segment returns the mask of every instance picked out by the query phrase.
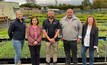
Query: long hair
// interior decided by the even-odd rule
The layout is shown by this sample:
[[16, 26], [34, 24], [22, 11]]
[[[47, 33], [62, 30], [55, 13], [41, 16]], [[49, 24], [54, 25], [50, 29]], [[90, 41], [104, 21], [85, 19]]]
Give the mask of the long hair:
[[33, 17], [32, 17], [30, 21], [30, 24], [33, 25], [32, 20], [35, 18], [36, 18], [37, 22], [37, 26], [39, 24], [39, 20], [35, 17]]
[[88, 18], [93, 18], [93, 20], [92, 27], [96, 27], [96, 21], [94, 17], [92, 16], [88, 16], [85, 24], [88, 25]]

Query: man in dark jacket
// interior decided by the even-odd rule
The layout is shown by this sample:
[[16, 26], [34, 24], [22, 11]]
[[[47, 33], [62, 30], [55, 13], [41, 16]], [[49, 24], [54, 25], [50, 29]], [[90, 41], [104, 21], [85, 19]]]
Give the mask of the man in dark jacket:
[[15, 65], [17, 65], [19, 63], [20, 57], [21, 52], [24, 44], [25, 34], [26, 26], [23, 18], [22, 17], [22, 12], [19, 10], [17, 10], [15, 14], [16, 14], [16, 18], [11, 24], [9, 27], [8, 32], [8, 36], [9, 34], [10, 39], [12, 39], [12, 43], [15, 50], [15, 55], [14, 59]]
[[57, 53], [58, 49], [57, 51], [58, 43], [58, 37], [60, 29], [60, 25], [59, 21], [54, 18], [54, 12], [52, 11], [48, 11], [48, 18], [45, 20], [44, 21], [42, 26], [43, 32], [46, 38], [46, 65], [50, 65], [50, 60], [51, 56], [50, 52], [51, 54], [51, 47], [53, 47], [53, 65], [57, 65]]

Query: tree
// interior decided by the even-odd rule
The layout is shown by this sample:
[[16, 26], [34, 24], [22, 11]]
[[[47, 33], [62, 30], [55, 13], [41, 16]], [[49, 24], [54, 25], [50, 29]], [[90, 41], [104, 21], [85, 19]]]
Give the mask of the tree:
[[41, 6], [34, 4], [29, 3], [25, 3], [25, 4], [20, 5], [20, 7], [24, 7], [33, 8], [39, 8], [40, 10]]
[[5, 0], [0, 0], [0, 1], [4, 1]]
[[99, 7], [101, 11], [101, 1], [99, 0], [94, 0], [93, 4], [93, 8], [98, 9]]
[[107, 8], [107, 0], [94, 0], [93, 4], [93, 8], [98, 9], [102, 10], [100, 9], [104, 8]]
[[83, 9], [87, 10], [91, 9], [91, 4], [89, 0], [83, 0], [82, 5], [83, 5]]

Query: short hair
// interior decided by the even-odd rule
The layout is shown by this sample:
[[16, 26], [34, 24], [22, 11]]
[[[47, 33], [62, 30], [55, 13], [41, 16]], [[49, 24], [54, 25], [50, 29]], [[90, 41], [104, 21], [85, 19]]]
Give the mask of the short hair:
[[67, 9], [66, 13], [68, 10], [71, 10], [73, 13], [73, 9], [69, 8], [69, 9]]
[[21, 10], [18, 10], [14, 13], [17, 14], [19, 12], [23, 13], [22, 12]]
[[54, 14], [54, 11], [52, 10], [48, 10], [48, 12], [53, 12]]

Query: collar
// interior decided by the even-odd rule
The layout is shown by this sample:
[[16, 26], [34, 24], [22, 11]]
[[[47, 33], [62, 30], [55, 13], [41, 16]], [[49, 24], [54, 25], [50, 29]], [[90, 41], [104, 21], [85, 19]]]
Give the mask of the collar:
[[[55, 19], [53, 19], [52, 23], [55, 22]], [[47, 19], [49, 23], [50, 23], [49, 19]]]
[[[73, 15], [71, 19], [73, 20], [77, 19], [75, 15]], [[67, 16], [65, 16], [64, 19], [67, 20]]]
[[[20, 22], [20, 19], [16, 18], [17, 21]], [[23, 17], [22, 20], [21, 18], [22, 22], [24, 21]]]

